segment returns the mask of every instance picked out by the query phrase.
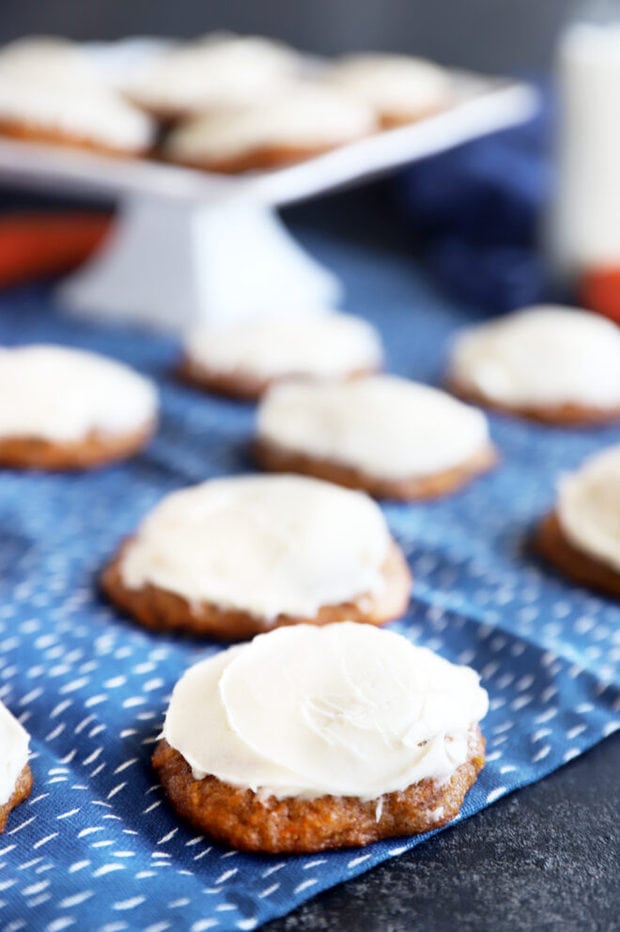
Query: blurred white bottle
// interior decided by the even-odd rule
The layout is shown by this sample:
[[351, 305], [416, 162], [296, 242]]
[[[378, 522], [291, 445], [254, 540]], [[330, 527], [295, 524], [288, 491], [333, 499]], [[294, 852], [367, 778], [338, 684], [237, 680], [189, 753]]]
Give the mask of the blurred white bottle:
[[582, 292], [583, 281], [600, 270], [620, 269], [620, 0], [605, 0], [581, 6], [579, 13], [565, 29], [559, 41], [556, 59], [556, 76], [559, 108], [556, 140], [557, 186], [550, 231], [552, 257], [558, 273]]

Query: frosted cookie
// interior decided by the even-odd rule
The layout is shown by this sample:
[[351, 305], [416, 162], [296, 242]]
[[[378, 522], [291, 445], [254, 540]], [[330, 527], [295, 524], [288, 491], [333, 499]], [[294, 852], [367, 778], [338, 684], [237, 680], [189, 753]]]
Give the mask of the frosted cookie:
[[537, 306], [522, 310], [495, 321], [475, 326], [458, 335], [453, 346], [447, 373], [448, 383], [455, 392], [465, 398], [496, 409], [549, 423], [572, 425], [583, 425], [607, 422], [620, 417], [620, 329], [608, 320], [587, 311], [558, 306]]
[[257, 106], [200, 116], [181, 125], [171, 133], [162, 152], [168, 160], [188, 166], [211, 171], [230, 173], [272, 168], [307, 159], [363, 137], [376, 130], [376, 122], [373, 112], [367, 105], [335, 90], [307, 84], [298, 84]]
[[620, 597], [620, 525], [618, 521], [620, 510], [620, 446], [614, 446], [587, 459], [577, 471], [560, 481], [555, 509], [542, 521], [537, 533], [537, 546], [543, 556], [569, 578], [576, 582], [615, 597]]
[[404, 557], [390, 534], [380, 509], [364, 494], [349, 492], [327, 483], [297, 476], [247, 476], [213, 480], [168, 495], [143, 521], [136, 534], [123, 545], [103, 574], [102, 587], [110, 599], [149, 629], [176, 630], [228, 640], [246, 638], [278, 626], [306, 622], [319, 625], [344, 619], [379, 625], [402, 614], [408, 603], [411, 579]]
[[131, 100], [158, 118], [167, 121], [185, 118], [201, 113], [261, 104], [265, 99], [278, 92], [298, 73], [300, 60], [298, 54], [281, 43], [261, 37], [215, 34], [196, 41], [176, 47], [158, 57], [126, 91]]
[[140, 156], [151, 150], [154, 134], [154, 124], [151, 119], [103, 83], [85, 52], [73, 43], [54, 37], [34, 37], [13, 42], [0, 50], [0, 134], [31, 141], [75, 146], [117, 155]]
[[87, 468], [129, 457], [146, 444], [154, 431], [157, 415], [157, 395], [151, 383], [125, 365], [94, 353], [53, 345], [29, 345], [15, 348], [0, 348], [0, 465], [14, 468], [67, 469]]
[[373, 495], [402, 499], [423, 499], [445, 494], [459, 487], [494, 464], [496, 455], [489, 438], [487, 422], [482, 412], [457, 401], [442, 391], [395, 376], [375, 375], [343, 383], [332, 382], [316, 383], [289, 382], [274, 386], [265, 395], [259, 407], [255, 451], [259, 464], [270, 470], [306, 473], [350, 487], [363, 489]]
[[347, 56], [326, 69], [323, 79], [330, 85], [348, 93], [372, 107], [379, 117], [382, 127], [389, 128], [413, 122], [434, 114], [450, 105], [453, 94], [452, 82], [447, 70], [425, 59], [395, 54], [366, 53]]
[[32, 784], [32, 773], [28, 763], [29, 745], [29, 736], [19, 722], [15, 719], [4, 705], [0, 701], [0, 834], [4, 831], [10, 812], [30, 795]]
[[425, 832], [453, 820], [484, 762], [484, 742], [478, 724], [488, 710], [488, 697], [473, 669], [454, 665], [397, 634], [347, 622], [319, 629], [304, 625], [265, 634], [246, 644], [212, 656], [190, 668], [175, 686], [153, 763], [176, 812], [195, 827], [221, 842], [246, 851], [299, 853], [366, 844], [388, 837]]
[[138, 157], [149, 153], [154, 140], [154, 124], [151, 118], [112, 90], [87, 83], [68, 86], [62, 81], [47, 81], [21, 77], [9, 74], [4, 78], [0, 69], [0, 135], [31, 142], [65, 145], [117, 156]]
[[0, 48], [0, 82], [9, 79], [27, 82], [62, 83], [66, 90], [74, 90], [75, 86], [97, 81], [96, 73], [86, 53], [75, 43], [57, 36], [30, 36], [8, 43]]
[[357, 317], [336, 313], [259, 318], [230, 326], [207, 326], [190, 333], [185, 343], [184, 358], [180, 368], [181, 377], [203, 389], [242, 398], [257, 399], [272, 383], [291, 377], [314, 379], [329, 378], [345, 378], [378, 370], [382, 362], [382, 349], [379, 336], [371, 325]]

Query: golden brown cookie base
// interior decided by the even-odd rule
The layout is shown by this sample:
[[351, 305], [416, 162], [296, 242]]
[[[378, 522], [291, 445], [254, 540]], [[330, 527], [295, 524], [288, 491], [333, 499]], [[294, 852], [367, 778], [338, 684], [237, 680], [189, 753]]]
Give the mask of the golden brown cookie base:
[[362, 137], [356, 137], [344, 142], [311, 146], [268, 146], [244, 152], [235, 157], [216, 159], [185, 159], [181, 157], [176, 157], [168, 151], [167, 156], [168, 161], [187, 167], [205, 171], [229, 174], [235, 174], [252, 171], [269, 170], [304, 161], [341, 147]]
[[31, 124], [14, 121], [0, 120], [0, 136], [8, 137], [19, 141], [50, 145], [55, 145], [85, 150], [98, 154], [120, 158], [142, 158], [148, 155], [148, 149], [127, 149], [106, 144], [89, 138], [66, 132], [48, 129]]
[[534, 541], [536, 549], [544, 558], [564, 575], [578, 584], [601, 592], [615, 598], [620, 598], [620, 574], [577, 548], [568, 540], [563, 531], [556, 512], [551, 512], [541, 522], [536, 532]]
[[484, 740], [477, 725], [471, 734], [468, 760], [457, 769], [450, 780], [440, 785], [428, 778], [400, 792], [386, 794], [379, 800], [363, 801], [355, 797], [324, 796], [311, 799], [293, 797], [278, 799], [272, 796], [262, 799], [251, 790], [238, 788], [210, 776], [196, 780], [183, 756], [162, 739], [155, 750], [153, 764], [175, 811], [195, 828], [220, 842], [241, 850], [268, 853], [310, 853], [329, 849], [365, 845], [387, 838], [420, 833], [443, 826], [457, 816], [466, 794], [484, 765]]
[[260, 618], [241, 610], [227, 609], [205, 602], [193, 606], [181, 596], [150, 584], [138, 589], [129, 589], [124, 583], [121, 569], [124, 549], [131, 544], [130, 540], [125, 543], [104, 571], [101, 578], [102, 589], [109, 599], [124, 612], [132, 616], [147, 628], [159, 631], [180, 632], [228, 641], [248, 639], [277, 627], [302, 623], [320, 625], [346, 620], [376, 625], [381, 625], [403, 614], [408, 604], [411, 585], [411, 574], [400, 548], [394, 543], [384, 565], [385, 591], [378, 597], [368, 595], [351, 602], [322, 607], [314, 617], [306, 618], [280, 614], [274, 619]]
[[4, 831], [9, 814], [14, 808], [27, 799], [31, 792], [33, 781], [32, 773], [29, 764], [26, 764], [18, 778], [13, 792], [8, 802], [0, 807], [0, 834]]
[[378, 498], [388, 498], [406, 501], [430, 499], [448, 494], [460, 488], [475, 477], [491, 469], [497, 463], [497, 451], [490, 445], [459, 466], [429, 476], [400, 479], [385, 479], [367, 474], [359, 470], [334, 461], [316, 458], [309, 455], [289, 450], [260, 438], [254, 443], [254, 455], [260, 466], [269, 471], [304, 474], [329, 481], [348, 488], [362, 490]]
[[456, 381], [448, 380], [446, 387], [451, 392], [467, 402], [496, 411], [500, 413], [536, 421], [546, 424], [569, 427], [594, 426], [611, 423], [620, 419], [620, 406], [609, 408], [599, 408], [569, 403], [559, 405], [535, 406], [519, 406], [513, 407], [496, 401], [475, 390], [464, 387]]
[[109, 435], [92, 432], [80, 441], [57, 442], [35, 437], [26, 437], [0, 438], [0, 466], [9, 468], [69, 471], [92, 468], [125, 459], [135, 454], [150, 440], [155, 428], [155, 423], [150, 423], [139, 430], [127, 434]]
[[[287, 379], [311, 379], [310, 376], [296, 374], [292, 372], [273, 378], [261, 377], [249, 375], [240, 371], [231, 371], [227, 372], [211, 370], [185, 356], [177, 370], [178, 377], [183, 381], [203, 391], [241, 400], [256, 401], [273, 385]], [[342, 376], [343, 381], [372, 374], [378, 370], [369, 368], [354, 370]]]

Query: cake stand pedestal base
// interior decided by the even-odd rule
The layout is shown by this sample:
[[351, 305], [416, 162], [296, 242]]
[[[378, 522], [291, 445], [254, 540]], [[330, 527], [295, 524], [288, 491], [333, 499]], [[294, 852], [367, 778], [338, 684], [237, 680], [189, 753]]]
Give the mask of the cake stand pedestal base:
[[140, 195], [126, 198], [110, 235], [97, 254], [58, 286], [55, 297], [61, 306], [81, 316], [101, 320], [133, 322], [179, 331], [202, 323], [219, 324], [269, 312], [306, 313], [336, 306], [342, 294], [337, 278], [308, 255], [293, 239], [273, 208], [232, 198], [198, 202], [182, 199]]

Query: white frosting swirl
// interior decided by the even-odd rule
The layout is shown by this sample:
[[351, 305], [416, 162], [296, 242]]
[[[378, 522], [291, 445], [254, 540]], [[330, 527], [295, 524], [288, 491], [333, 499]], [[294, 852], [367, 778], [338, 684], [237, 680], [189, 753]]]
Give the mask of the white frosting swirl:
[[308, 84], [298, 84], [258, 106], [203, 115], [190, 120], [171, 134], [166, 145], [166, 151], [169, 156], [183, 161], [224, 160], [265, 148], [290, 147], [308, 148], [341, 145], [370, 133], [375, 129], [375, 119], [371, 109], [364, 104], [338, 91]]
[[462, 332], [455, 341], [449, 367], [450, 375], [461, 387], [481, 393], [491, 400], [508, 405], [554, 405], [568, 403], [605, 407], [620, 405], [620, 329], [608, 320], [584, 310], [558, 306], [537, 306], [522, 310], [495, 321], [477, 326]]
[[35, 437], [60, 442], [79, 441], [95, 430], [99, 434], [118, 435], [133, 432], [147, 426], [157, 415], [157, 395], [151, 383], [125, 365], [94, 353], [53, 345], [29, 345], [15, 348], [0, 348], [0, 437]]
[[151, 146], [154, 136], [154, 124], [151, 118], [113, 91], [86, 81], [69, 84], [63, 80], [47, 80], [35, 72], [27, 77], [9, 70], [5, 77], [0, 68], [0, 122], [15, 123], [31, 129], [74, 137], [78, 140], [131, 153], [140, 153]]
[[284, 45], [266, 38], [249, 36], [243, 37], [215, 34], [189, 44], [174, 48], [158, 57], [139, 79], [127, 88], [128, 95], [142, 106], [159, 111], [175, 113], [198, 113], [214, 109], [242, 107], [260, 102], [283, 87], [296, 73], [299, 67], [299, 55]]
[[189, 334], [184, 348], [191, 361], [213, 372], [232, 373], [267, 379], [296, 375], [320, 378], [345, 376], [355, 371], [376, 369], [381, 365], [382, 351], [379, 336], [371, 325], [354, 316], [336, 313], [316, 313], [318, 314], [260, 318], [235, 325], [202, 327]]
[[460, 465], [483, 450], [489, 442], [486, 418], [481, 412], [456, 400], [441, 390], [393, 376], [377, 375], [342, 383], [314, 383], [288, 382], [273, 386], [264, 397], [258, 412], [258, 433], [260, 438], [283, 448], [356, 468], [369, 475], [397, 479], [431, 475]]
[[563, 533], [574, 546], [620, 573], [620, 445], [605, 450], [587, 459], [578, 471], [560, 480], [556, 511]]
[[382, 592], [385, 584], [382, 569], [392, 541], [380, 509], [365, 494], [348, 491], [328, 483], [298, 476], [242, 476], [214, 480], [170, 494], [146, 517], [124, 554], [121, 569], [125, 585], [134, 590], [148, 583], [183, 596], [191, 603], [209, 602], [224, 608], [238, 609], [269, 620], [281, 613], [310, 618], [322, 607]]
[[410, 56], [372, 53], [347, 56], [328, 68], [324, 74], [325, 81], [365, 102], [385, 117], [405, 120], [441, 107], [448, 102], [451, 92], [451, 82], [449, 74], [445, 69], [430, 61]]
[[402, 790], [426, 778], [444, 782], [468, 757], [468, 732], [487, 713], [488, 697], [473, 669], [455, 666], [427, 649], [415, 646], [399, 634], [349, 622], [319, 628], [305, 625], [279, 629], [200, 662], [188, 670], [174, 688], [162, 735], [186, 759], [198, 780], [209, 774], [227, 783], [278, 797], [353, 796], [368, 800]]
[[9, 43], [0, 48], [0, 81], [11, 79], [31, 83], [37, 82], [62, 84], [66, 91], [77, 84], [97, 82], [96, 72], [87, 54], [77, 44], [57, 36], [29, 36]]
[[0, 701], [0, 806], [6, 805], [13, 793], [18, 779], [28, 760], [29, 735], [3, 704]]

